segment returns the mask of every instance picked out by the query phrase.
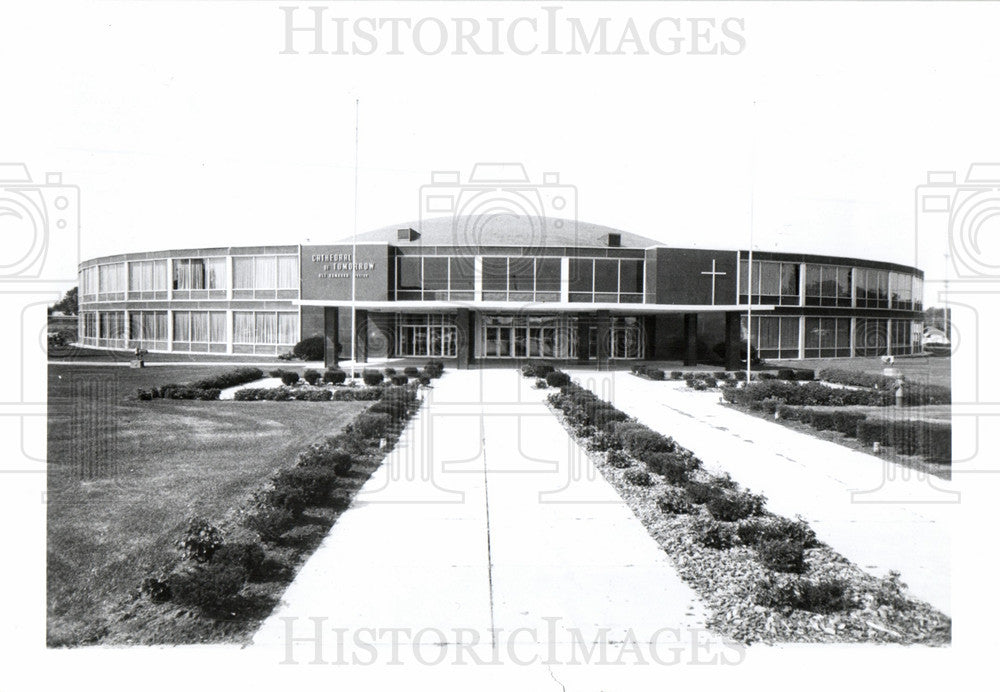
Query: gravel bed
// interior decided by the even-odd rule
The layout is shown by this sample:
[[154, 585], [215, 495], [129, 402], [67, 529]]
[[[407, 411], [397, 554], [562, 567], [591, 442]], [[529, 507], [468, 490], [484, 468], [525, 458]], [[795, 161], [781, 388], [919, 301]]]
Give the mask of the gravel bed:
[[[707, 625], [718, 633], [744, 643], [828, 643], [871, 642], [904, 644], [949, 645], [951, 640], [951, 619], [922, 601], [914, 600], [889, 579], [879, 579], [863, 571], [824, 543], [806, 550], [806, 568], [802, 575], [788, 575], [771, 571], [760, 564], [752, 547], [741, 545], [722, 550], [705, 547], [696, 539], [692, 526], [697, 517], [710, 518], [705, 506], [698, 506], [696, 515], [675, 515], [664, 513], [657, 504], [657, 497], [670, 485], [660, 476], [652, 473], [653, 483], [649, 486], [636, 486], [625, 479], [626, 469], [615, 468], [607, 463], [604, 452], [586, 451], [589, 457], [671, 559], [678, 572], [701, 596], [708, 612]], [[848, 595], [857, 604], [854, 609], [825, 614], [787, 608], [779, 609], [757, 604], [754, 593], [756, 582], [766, 578], [784, 580], [836, 578], [848, 583]], [[587, 451], [587, 440], [578, 437], [561, 412], [550, 404], [550, 408], [582, 448]], [[692, 475], [692, 479], [707, 481], [712, 477], [702, 469]], [[634, 467], [645, 468], [639, 461]]]

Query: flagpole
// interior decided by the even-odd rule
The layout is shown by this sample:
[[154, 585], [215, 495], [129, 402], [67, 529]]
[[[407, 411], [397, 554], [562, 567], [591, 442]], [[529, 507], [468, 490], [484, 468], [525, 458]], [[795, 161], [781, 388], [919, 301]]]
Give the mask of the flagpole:
[[754, 209], [756, 142], [756, 101], [754, 101], [752, 109], [753, 113], [752, 122], [751, 176], [750, 204], [749, 217], [749, 239], [747, 280], [748, 288], [747, 296], [748, 300], [747, 315], [746, 382], [748, 385], [751, 380], [752, 320], [753, 274], [753, 243]]
[[351, 378], [356, 377], [357, 347], [356, 281], [357, 265], [356, 257], [357, 245], [358, 205], [358, 154], [359, 132], [359, 99], [356, 99], [355, 108], [355, 162], [354, 169], [354, 206], [351, 263]]

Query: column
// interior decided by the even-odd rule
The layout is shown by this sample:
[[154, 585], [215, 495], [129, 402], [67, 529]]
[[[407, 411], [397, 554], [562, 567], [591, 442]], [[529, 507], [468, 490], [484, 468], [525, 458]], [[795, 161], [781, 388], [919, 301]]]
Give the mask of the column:
[[339, 331], [339, 309], [336, 307], [324, 307], [324, 363], [326, 367], [338, 367], [340, 356]]
[[569, 303], [569, 288], [570, 278], [569, 274], [570, 270], [570, 258], [567, 256], [560, 258], [561, 267], [560, 270], [560, 302], [565, 303]]
[[367, 362], [368, 350], [368, 336], [369, 332], [368, 317], [368, 310], [364, 309], [357, 309], [355, 322], [356, 326], [356, 332], [354, 335], [354, 346], [351, 352], [357, 354], [356, 362], [361, 363]]
[[684, 313], [684, 330], [685, 346], [684, 365], [688, 366], [697, 364], [697, 313]]
[[467, 369], [474, 363], [474, 327], [474, 313], [467, 308], [458, 308], [455, 317], [457, 337], [456, 352], [456, 368], [461, 369]]
[[590, 329], [592, 322], [590, 316], [585, 314], [580, 314], [576, 324], [577, 352], [578, 361], [583, 362], [588, 362], [591, 356], [590, 351]]
[[167, 351], [174, 351], [173, 345], [174, 327], [173, 310], [167, 310]]
[[232, 354], [234, 350], [234, 335], [235, 331], [234, 326], [234, 311], [229, 308], [226, 312], [226, 354]]
[[741, 331], [740, 327], [741, 321], [741, 313], [733, 311], [725, 313], [725, 369], [732, 371], [741, 370], [742, 357], [746, 354], [741, 353], [740, 341]]
[[599, 310], [596, 314], [597, 338], [596, 351], [597, 367], [606, 367], [610, 359], [611, 353], [611, 319], [609, 311], [605, 310]]
[[644, 355], [644, 360], [653, 360], [657, 358], [656, 337], [656, 319], [655, 315], [650, 314], [643, 316], [643, 329], [645, 342]]

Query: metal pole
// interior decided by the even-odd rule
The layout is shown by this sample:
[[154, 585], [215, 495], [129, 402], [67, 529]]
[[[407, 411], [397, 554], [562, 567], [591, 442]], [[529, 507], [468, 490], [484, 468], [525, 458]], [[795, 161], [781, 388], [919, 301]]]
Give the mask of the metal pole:
[[747, 276], [748, 287], [747, 330], [746, 369], [746, 383], [749, 384], [751, 380], [751, 353], [752, 333], [753, 261], [753, 241], [754, 209], [755, 175], [756, 143], [756, 101], [754, 101], [752, 109], [753, 113], [752, 121], [753, 127], [751, 157], [751, 185], [749, 227], [748, 269]]
[[352, 381], [356, 374], [357, 352], [356, 317], [356, 263], [358, 212], [358, 153], [359, 131], [359, 99], [356, 99], [355, 138], [354, 194], [353, 237], [352, 236], [351, 271], [351, 374]]

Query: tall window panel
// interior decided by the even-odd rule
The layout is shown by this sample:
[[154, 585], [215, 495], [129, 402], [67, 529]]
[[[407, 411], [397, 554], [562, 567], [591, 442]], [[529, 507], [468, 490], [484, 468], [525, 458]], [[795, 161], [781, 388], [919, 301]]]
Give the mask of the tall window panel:
[[804, 350], [804, 357], [808, 358], [829, 357], [847, 357], [851, 356], [850, 331], [851, 318], [830, 318], [809, 317], [805, 319]]
[[142, 348], [152, 350], [166, 350], [168, 346], [168, 313], [164, 311], [130, 311], [130, 317], [129, 348]]
[[889, 338], [888, 331], [888, 323], [887, 319], [865, 318], [856, 318], [854, 343], [856, 356], [880, 356], [887, 355]]
[[174, 293], [173, 298], [202, 298], [209, 297], [218, 298], [225, 297], [227, 290], [227, 274], [226, 270], [227, 258], [223, 257], [211, 257], [207, 258], [179, 258], [173, 260], [173, 277], [172, 282]]
[[267, 311], [235, 311], [233, 315], [233, 348], [235, 353], [262, 353], [267, 354], [286, 351], [299, 341], [299, 317], [297, 313], [291, 313]]
[[[749, 340], [760, 358], [798, 358], [799, 330], [799, 318], [792, 317], [762, 316], [753, 318], [751, 324], [753, 328], [749, 335]], [[748, 339], [747, 328], [747, 319], [745, 315], [741, 319], [741, 339]]]
[[571, 258], [569, 262], [569, 302], [634, 303], [644, 303], [644, 264], [643, 260], [609, 258]]
[[98, 300], [121, 300], [125, 299], [127, 285], [126, 264], [122, 262], [111, 264], [99, 265], [98, 270]]
[[851, 288], [851, 268], [843, 266], [807, 264], [806, 268], [805, 289], [805, 304], [812, 306], [851, 307], [852, 303]]
[[242, 256], [233, 258], [233, 297], [238, 299], [251, 298], [261, 299], [292, 298], [297, 296], [299, 287], [298, 258], [294, 256], [282, 256], [266, 255], [252, 257]]
[[889, 308], [889, 272], [882, 270], [858, 268], [855, 273], [857, 284], [855, 293], [857, 297], [857, 307], [876, 308]]
[[81, 298], [86, 298], [95, 299], [98, 292], [98, 267], [94, 266], [84, 268], [80, 272], [80, 286], [79, 291]]
[[740, 279], [739, 286], [740, 302], [746, 304], [749, 297], [753, 304], [780, 305], [799, 305], [799, 276], [800, 268], [798, 263], [761, 260], [754, 260], [752, 270], [747, 260], [740, 260]]
[[147, 261], [134, 261], [128, 263], [129, 289], [129, 298], [136, 299], [159, 299], [166, 298], [166, 293], [168, 289], [167, 274], [167, 260], [149, 260]]

